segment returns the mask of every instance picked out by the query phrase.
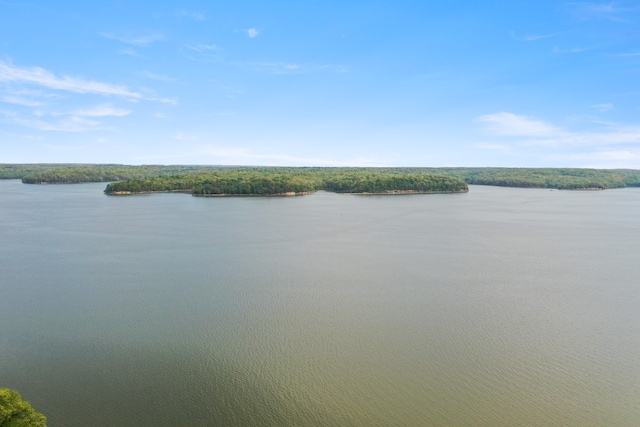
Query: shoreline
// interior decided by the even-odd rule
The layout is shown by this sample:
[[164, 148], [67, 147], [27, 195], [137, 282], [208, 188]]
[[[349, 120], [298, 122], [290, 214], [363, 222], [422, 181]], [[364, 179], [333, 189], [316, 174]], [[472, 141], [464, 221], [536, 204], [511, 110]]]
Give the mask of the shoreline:
[[348, 194], [369, 196], [382, 195], [400, 195], [423, 194], [452, 194], [465, 193], [469, 192], [469, 188], [466, 189], [450, 191], [428, 191], [406, 190], [393, 190], [386, 192], [349, 192], [329, 191], [339, 194]]
[[[105, 193], [106, 195], [121, 196], [166, 193], [181, 193], [190, 194], [195, 197], [297, 197], [311, 194], [315, 192], [290, 192], [270, 194], [234, 194], [230, 193], [218, 194], [194, 194], [189, 190], [168, 190], [166, 191], [146, 191], [142, 192], [120, 191]], [[467, 189], [452, 191], [427, 191], [405, 190], [394, 190], [387, 192], [377, 192], [373, 193], [365, 192], [343, 192], [326, 190], [322, 190], [330, 193], [356, 195], [370, 196], [383, 195], [400, 195], [423, 194], [456, 194], [469, 192], [468, 187]]]
[[216, 194], [192, 194], [192, 196], [197, 197], [293, 197], [307, 195], [313, 192], [284, 192], [286, 193], [262, 194], [234, 194], [230, 193]]

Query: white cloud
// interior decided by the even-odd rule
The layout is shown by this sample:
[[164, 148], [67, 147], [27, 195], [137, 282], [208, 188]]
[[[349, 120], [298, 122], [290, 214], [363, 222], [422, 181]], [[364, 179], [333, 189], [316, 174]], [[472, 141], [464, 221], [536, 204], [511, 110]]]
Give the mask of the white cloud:
[[192, 135], [179, 132], [174, 137], [175, 139], [180, 140], [196, 140], [200, 138], [198, 135]]
[[95, 118], [111, 116], [118, 117], [122, 117], [130, 114], [130, 111], [122, 109], [114, 108], [107, 104], [85, 109], [77, 110], [66, 113], [48, 113], [38, 110], [32, 111], [32, 116], [28, 116], [22, 115], [14, 111], [0, 111], [0, 112], [6, 119], [14, 124], [44, 131], [79, 132], [102, 129], [106, 129]]
[[122, 55], [134, 57], [138, 58], [142, 57], [138, 52], [132, 49], [119, 49], [118, 51], [117, 49], [117, 54]]
[[174, 82], [177, 80], [175, 79], [164, 75], [147, 72], [142, 72], [141, 75], [147, 78], [154, 80], [168, 82]]
[[524, 36], [523, 39], [525, 41], [535, 41], [548, 38], [551, 38], [561, 34], [562, 33], [553, 33], [549, 34], [532, 34]]
[[20, 97], [14, 96], [5, 96], [2, 98], [2, 102], [8, 103], [25, 106], [32, 107], [41, 106], [44, 104], [41, 102], [32, 100]]
[[613, 104], [609, 103], [603, 103], [605, 104], [600, 104], [592, 105], [592, 108], [598, 109], [601, 112], [606, 112], [610, 110], [614, 107]]
[[559, 154], [547, 156], [548, 159], [555, 161], [561, 160], [564, 161], [579, 161], [584, 167], [595, 168], [605, 168], [612, 169], [619, 168], [640, 169], [640, 148], [633, 150], [621, 150], [599, 151], [574, 154]]
[[140, 46], [145, 46], [150, 44], [165, 39], [161, 34], [151, 34], [128, 37], [111, 33], [100, 33], [100, 35], [106, 38], [118, 41], [126, 44], [130, 44]]
[[52, 150], [61, 151], [72, 151], [81, 150], [85, 148], [86, 147], [81, 146], [77, 146], [59, 145], [44, 144], [43, 146], [48, 149]]
[[248, 28], [250, 29], [246, 30], [247, 34], [250, 38], [254, 38], [258, 36], [260, 33], [261, 32], [254, 28]]
[[473, 146], [473, 147], [485, 150], [490, 150], [508, 152], [512, 152], [511, 147], [508, 146], [503, 144], [481, 143], [476, 143], [471, 145]]
[[481, 116], [476, 119], [476, 122], [487, 123], [489, 130], [495, 134], [505, 136], [537, 136], [550, 136], [557, 135], [560, 131], [556, 128], [540, 120], [533, 119], [529, 117], [506, 112], [500, 112]]
[[289, 62], [255, 62], [250, 61], [246, 62], [229, 62], [229, 64], [240, 67], [250, 67], [273, 74], [305, 74], [321, 72], [341, 73], [345, 73], [349, 71], [345, 66], [327, 64], [323, 65], [305, 64], [300, 64]]
[[555, 48], [554, 46], [554, 53], [562, 54], [567, 53], [580, 53], [590, 51], [596, 49], [594, 48], [587, 48], [577, 47], [565, 49], [560, 48], [556, 46]]
[[38, 130], [49, 131], [74, 132], [80, 132], [99, 129], [99, 122], [93, 120], [89, 120], [79, 116], [73, 116], [54, 122], [50, 122], [38, 119], [25, 118], [14, 112], [2, 111], [4, 112], [0, 112], [3, 115], [13, 123], [22, 126], [33, 128]]
[[206, 19], [206, 16], [203, 14], [205, 13], [182, 10], [178, 12], [178, 16], [187, 17], [193, 19], [197, 21], [202, 21]]
[[218, 49], [217, 45], [211, 44], [198, 44], [196, 45], [188, 44], [184, 46], [189, 49], [200, 53], [204, 52], [217, 51]]
[[323, 158], [309, 157], [302, 157], [286, 154], [275, 153], [273, 154], [259, 154], [245, 148], [236, 148], [222, 147], [211, 145], [204, 145], [198, 148], [198, 156], [208, 156], [216, 158], [216, 161], [226, 164], [246, 165], [255, 164], [287, 165], [304, 166], [376, 166], [384, 166], [371, 158], [359, 157], [349, 161], [341, 161]]
[[640, 56], [640, 52], [632, 52], [628, 53], [622, 53], [614, 55], [614, 56], [625, 57], [633, 57]]
[[604, 132], [573, 132], [564, 130], [540, 120], [505, 112], [479, 116], [475, 121], [487, 124], [487, 130], [493, 135], [505, 137], [518, 137], [525, 145], [543, 145], [556, 146], [561, 145], [584, 146], [601, 146], [625, 144], [635, 144], [640, 143], [640, 127], [624, 126], [610, 124], [611, 131]]
[[81, 110], [77, 110], [69, 114], [76, 116], [87, 117], [100, 117], [111, 116], [122, 117], [130, 114], [132, 111], [122, 109], [114, 108], [107, 104], [102, 104], [89, 109]]
[[584, 2], [577, 3], [570, 3], [574, 16], [581, 20], [602, 20], [600, 19], [622, 22], [625, 20], [620, 17], [625, 12], [631, 11], [634, 9], [621, 7], [615, 2], [602, 3]]
[[110, 96], [108, 95], [121, 96], [136, 99], [142, 98], [141, 94], [128, 90], [126, 87], [66, 76], [58, 77], [44, 69], [39, 67], [25, 68], [14, 67], [12, 63], [0, 62], [0, 81], [15, 82], [39, 85], [50, 89], [66, 91], [85, 94], [88, 93]]
[[169, 98], [147, 98], [147, 100], [152, 101], [156, 101], [164, 104], [171, 105], [176, 105], [178, 104], [178, 100], [177, 99]]

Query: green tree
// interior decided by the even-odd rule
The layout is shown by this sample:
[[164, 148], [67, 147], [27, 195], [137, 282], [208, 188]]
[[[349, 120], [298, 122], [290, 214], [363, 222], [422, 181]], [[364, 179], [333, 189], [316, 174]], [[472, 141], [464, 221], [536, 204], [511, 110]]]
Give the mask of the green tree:
[[4, 389], [0, 389], [0, 427], [46, 427], [46, 417], [35, 411], [31, 405], [27, 402], [22, 400], [20, 395], [16, 390]]

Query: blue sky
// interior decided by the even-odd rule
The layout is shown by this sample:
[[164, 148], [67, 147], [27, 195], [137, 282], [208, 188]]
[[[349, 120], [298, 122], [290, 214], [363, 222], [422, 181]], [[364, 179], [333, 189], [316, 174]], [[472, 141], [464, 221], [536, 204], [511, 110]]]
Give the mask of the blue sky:
[[640, 168], [640, 4], [634, 2], [486, 1], [268, 1], [60, 1], [0, 0], [0, 162], [73, 162], [143, 164], [204, 164], [320, 166], [491, 166]]

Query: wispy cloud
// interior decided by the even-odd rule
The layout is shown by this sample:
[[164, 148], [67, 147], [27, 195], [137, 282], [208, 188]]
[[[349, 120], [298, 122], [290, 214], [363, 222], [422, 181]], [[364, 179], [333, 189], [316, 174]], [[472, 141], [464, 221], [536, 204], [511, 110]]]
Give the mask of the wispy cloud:
[[640, 149], [634, 149], [632, 150], [610, 150], [596, 151], [584, 153], [567, 153], [555, 154], [546, 156], [547, 159], [555, 161], [561, 160], [562, 161], [580, 162], [584, 167], [595, 168], [625, 168], [640, 169]]
[[186, 44], [185, 47], [196, 52], [203, 53], [201, 52], [206, 52], [217, 51], [218, 49], [217, 45], [211, 44]]
[[284, 165], [313, 166], [381, 166], [385, 165], [373, 159], [365, 157], [359, 157], [349, 160], [337, 160], [315, 157], [304, 157], [281, 153], [265, 154], [256, 153], [250, 149], [244, 148], [237, 148], [223, 147], [211, 145], [203, 145], [198, 148], [198, 155], [203, 156], [216, 157], [216, 161], [225, 164], [242, 164], [246, 165], [259, 163], [261, 164]]
[[524, 36], [520, 37], [516, 35], [514, 31], [511, 31], [510, 34], [513, 39], [521, 41], [534, 41], [555, 37], [562, 34], [562, 32], [558, 32], [546, 34], [528, 34]]
[[319, 72], [340, 73], [344, 73], [349, 72], [348, 68], [342, 65], [326, 64], [322, 65], [308, 64], [301, 64], [290, 62], [268, 62], [238, 61], [236, 62], [230, 62], [230, 64], [240, 67], [249, 67], [258, 70], [268, 72], [272, 74], [303, 74]]
[[555, 47], [554, 48], [554, 53], [562, 54], [569, 53], [578, 53], [590, 51], [596, 49], [592, 47], [590, 48], [577, 47], [571, 48], [560, 48], [557, 46]]
[[15, 96], [5, 96], [2, 98], [2, 102], [31, 107], [35, 107], [45, 105], [41, 102], [24, 98]]
[[160, 34], [151, 34], [132, 36], [127, 36], [104, 32], [99, 34], [105, 38], [118, 41], [127, 44], [135, 45], [140, 46], [145, 46], [155, 42], [163, 40], [164, 36]]
[[14, 124], [44, 131], [77, 132], [100, 129], [100, 123], [94, 120], [90, 120], [79, 116], [72, 116], [56, 121], [48, 121], [21, 116], [14, 112], [10, 111], [1, 111], [0, 113], [8, 120]]
[[200, 12], [188, 11], [184, 10], [180, 10], [179, 12], [178, 10], [178, 16], [185, 17], [193, 19], [197, 21], [204, 21], [206, 18], [205, 14]]
[[555, 33], [553, 34], [535, 34], [525, 35], [523, 38], [524, 41], [534, 41], [549, 38], [555, 37], [555, 36], [559, 35], [559, 33]]
[[121, 117], [129, 115], [131, 111], [122, 109], [114, 108], [107, 104], [103, 104], [87, 109], [78, 110], [68, 113], [73, 116], [88, 117], [103, 117], [110, 116]]
[[201, 137], [199, 135], [187, 134], [180, 132], [174, 136], [174, 139], [185, 141], [190, 140], [197, 140]]
[[255, 28], [250, 28], [246, 30], [248, 37], [253, 38], [257, 37], [260, 33], [260, 31]]
[[628, 53], [621, 53], [613, 55], [613, 56], [624, 57], [635, 57], [640, 56], [640, 52], [632, 52]]
[[616, 2], [599, 3], [587, 2], [578, 2], [569, 4], [573, 14], [577, 19], [584, 20], [609, 20], [614, 21], [623, 22], [626, 20], [622, 17], [623, 13], [635, 10], [634, 8], [622, 7]]
[[171, 105], [176, 105], [178, 104], [178, 100], [174, 98], [146, 98], [146, 100], [151, 101], [159, 102], [164, 104]]
[[244, 62], [237, 65], [246, 65], [270, 70], [271, 72], [275, 74], [294, 73], [298, 73], [302, 71], [301, 65], [295, 63], [279, 62], [272, 62], [274, 63], [266, 62]]
[[482, 143], [473, 143], [472, 146], [479, 149], [486, 150], [501, 151], [506, 153], [510, 153], [513, 149], [509, 146], [504, 144]]
[[174, 82], [177, 80], [176, 79], [160, 74], [153, 73], [147, 72], [142, 72], [141, 75], [147, 78], [154, 80], [168, 82]]
[[138, 58], [143, 57], [138, 52], [132, 49], [120, 49], [115, 52], [119, 55], [128, 56]]
[[601, 104], [598, 104], [590, 106], [600, 111], [601, 112], [606, 112], [612, 109], [613, 109], [614, 105], [610, 103], [605, 103]]
[[538, 145], [559, 146], [563, 145], [578, 146], [599, 146], [633, 144], [640, 144], [640, 127], [634, 126], [623, 126], [619, 125], [609, 126], [610, 130], [603, 132], [582, 132], [568, 131], [537, 119], [529, 117], [506, 112], [494, 113], [477, 117], [476, 122], [483, 123], [487, 126], [487, 131], [491, 134], [502, 137], [512, 137], [519, 138], [525, 145]]
[[50, 150], [61, 151], [71, 151], [82, 150], [86, 148], [83, 146], [58, 145], [48, 144], [43, 144], [43, 148], [44, 147]]
[[501, 136], [513, 136], [546, 137], [556, 135], [561, 131], [557, 128], [539, 120], [529, 117], [506, 112], [501, 112], [477, 117], [476, 122], [485, 123], [491, 133]]
[[0, 81], [13, 82], [31, 84], [42, 86], [50, 89], [85, 94], [89, 93], [107, 96], [121, 96], [136, 99], [141, 99], [143, 95], [132, 91], [123, 86], [116, 85], [66, 76], [58, 77], [52, 73], [42, 68], [37, 67], [25, 68], [16, 67], [11, 63], [0, 61]]

